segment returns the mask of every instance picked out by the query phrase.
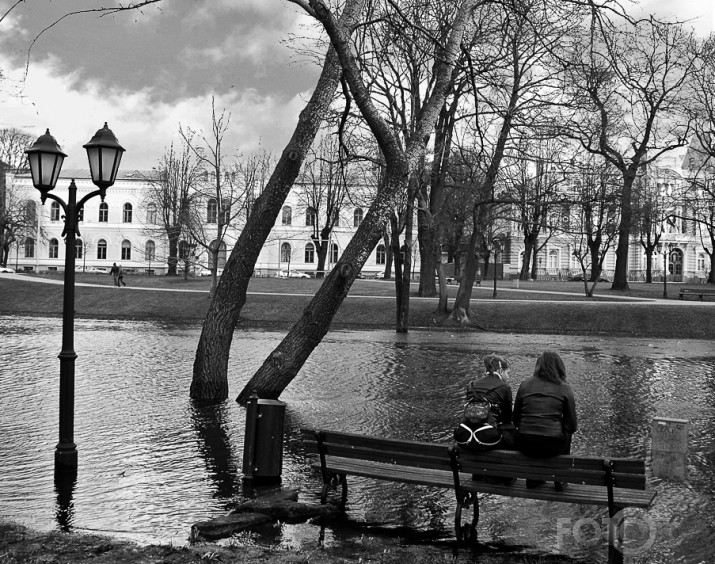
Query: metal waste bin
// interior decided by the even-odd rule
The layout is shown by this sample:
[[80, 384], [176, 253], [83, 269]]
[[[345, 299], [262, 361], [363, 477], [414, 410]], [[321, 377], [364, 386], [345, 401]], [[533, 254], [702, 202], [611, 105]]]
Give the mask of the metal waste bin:
[[243, 462], [243, 470], [244, 480], [279, 480], [282, 472], [284, 419], [286, 403], [278, 400], [259, 399], [254, 393], [249, 399], [247, 406]]

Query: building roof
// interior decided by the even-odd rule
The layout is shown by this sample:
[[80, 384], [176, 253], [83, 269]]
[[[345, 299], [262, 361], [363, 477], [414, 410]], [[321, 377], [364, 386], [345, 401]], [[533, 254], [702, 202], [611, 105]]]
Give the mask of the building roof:
[[[155, 170], [122, 170], [121, 167], [117, 175], [117, 180], [150, 180], [154, 179], [157, 173]], [[91, 178], [89, 169], [63, 169], [59, 178], [66, 179], [89, 179]], [[29, 171], [28, 171], [15, 175], [18, 177], [29, 177], [30, 175]]]

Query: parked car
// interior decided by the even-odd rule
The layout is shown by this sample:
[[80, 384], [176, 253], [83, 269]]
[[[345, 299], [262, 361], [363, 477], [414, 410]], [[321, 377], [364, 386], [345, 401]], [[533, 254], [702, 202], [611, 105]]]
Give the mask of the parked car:
[[[211, 274], [211, 270], [206, 268], [202, 268], [197, 272], [196, 276], [210, 276]], [[217, 277], [221, 276], [223, 272], [223, 268], [217, 268]]]
[[384, 271], [380, 271], [376, 273], [375, 274], [375, 279], [383, 279], [384, 277]]
[[310, 276], [303, 272], [291, 269], [290, 271], [280, 270], [276, 275], [276, 277], [285, 278], [310, 278]]
[[0, 267], [0, 273], [15, 273], [15, 270], [11, 268], [7, 267]]

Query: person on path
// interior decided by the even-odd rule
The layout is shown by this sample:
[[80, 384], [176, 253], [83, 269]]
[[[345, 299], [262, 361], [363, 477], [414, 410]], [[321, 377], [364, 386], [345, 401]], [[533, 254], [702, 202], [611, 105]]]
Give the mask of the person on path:
[[116, 263], [112, 263], [114, 264], [110, 270], [110, 274], [113, 278], [114, 284], [115, 287], [119, 287], [119, 268]]
[[124, 277], [124, 273], [123, 269], [120, 264], [118, 268], [117, 282], [117, 286], [126, 286], [126, 284], [123, 279]]
[[[577, 419], [574, 395], [571, 387], [566, 381], [566, 369], [560, 356], [554, 351], [545, 351], [537, 360], [533, 376], [520, 384], [515, 401], [513, 413], [513, 422], [517, 430], [515, 443], [517, 449], [528, 456], [543, 458], [570, 453], [572, 435], [577, 431]], [[545, 482], [539, 481], [527, 480], [527, 487], [535, 487]], [[562, 490], [565, 484], [556, 481], [556, 490]]]

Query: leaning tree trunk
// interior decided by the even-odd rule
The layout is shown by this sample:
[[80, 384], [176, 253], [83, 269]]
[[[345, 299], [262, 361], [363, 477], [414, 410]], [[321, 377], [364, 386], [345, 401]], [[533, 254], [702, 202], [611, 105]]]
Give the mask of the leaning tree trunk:
[[[300, 170], [306, 153], [314, 139], [340, 82], [341, 70], [335, 50], [331, 45], [328, 51], [321, 75], [309, 102], [301, 113], [292, 137], [284, 151], [263, 193], [258, 197], [242, 231], [228, 259], [205, 319], [195, 357], [190, 394], [193, 399], [210, 400], [224, 399], [228, 397], [228, 362], [233, 335], [243, 306], [246, 300], [246, 292], [256, 261]], [[352, 5], [348, 4], [343, 15], [347, 12]]]
[[629, 287], [627, 279], [631, 223], [632, 219], [632, 207], [631, 203], [633, 182], [635, 177], [635, 173], [630, 174], [630, 168], [624, 176], [624, 182], [623, 191], [621, 197], [621, 219], [618, 231], [618, 242], [616, 250], [616, 262], [613, 281], [611, 288], [614, 290], [628, 290]]

